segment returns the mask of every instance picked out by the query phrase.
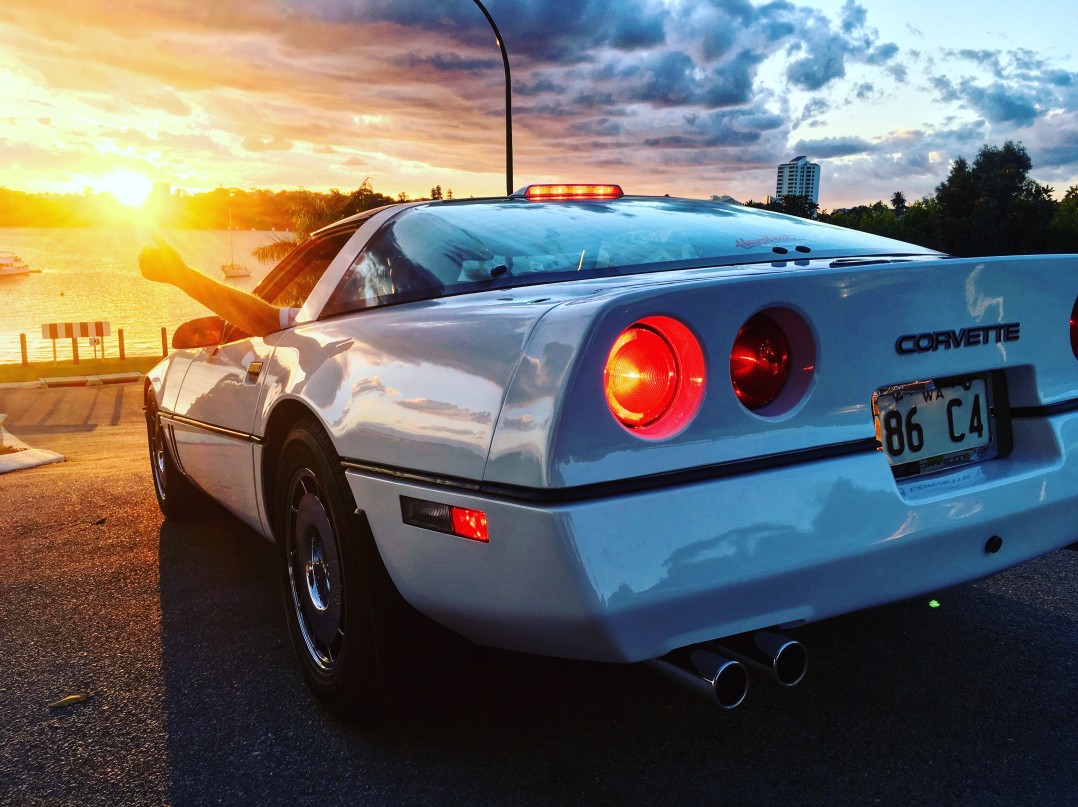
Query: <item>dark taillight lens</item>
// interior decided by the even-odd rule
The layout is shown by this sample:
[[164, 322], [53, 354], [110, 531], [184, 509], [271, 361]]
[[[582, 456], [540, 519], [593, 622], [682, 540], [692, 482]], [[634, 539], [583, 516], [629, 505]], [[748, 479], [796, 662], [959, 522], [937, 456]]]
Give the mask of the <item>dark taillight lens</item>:
[[1070, 337], [1073, 355], [1078, 359], [1078, 299], [1076, 299], [1075, 304], [1072, 310], [1070, 318]]
[[785, 334], [774, 320], [763, 314], [757, 314], [750, 318], [739, 331], [730, 355], [730, 368], [732, 384], [736, 395], [743, 405], [752, 410], [763, 408], [776, 399], [783, 388], [789, 374], [789, 345]]
[[640, 436], [662, 439], [678, 431], [697, 413], [703, 394], [705, 379], [703, 354], [698, 342], [686, 326], [668, 317], [650, 317], [639, 321], [622, 332], [615, 341], [608, 355], [603, 374], [603, 386], [607, 404], [617, 420]]

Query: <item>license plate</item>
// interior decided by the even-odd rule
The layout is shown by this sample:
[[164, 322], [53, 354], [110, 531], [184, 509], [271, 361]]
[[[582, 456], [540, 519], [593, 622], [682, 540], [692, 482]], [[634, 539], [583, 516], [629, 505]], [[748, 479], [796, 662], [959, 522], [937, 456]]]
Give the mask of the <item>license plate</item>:
[[997, 455], [990, 386], [986, 375], [915, 382], [880, 389], [872, 396], [877, 438], [881, 448], [897, 478], [929, 473], [991, 458]]

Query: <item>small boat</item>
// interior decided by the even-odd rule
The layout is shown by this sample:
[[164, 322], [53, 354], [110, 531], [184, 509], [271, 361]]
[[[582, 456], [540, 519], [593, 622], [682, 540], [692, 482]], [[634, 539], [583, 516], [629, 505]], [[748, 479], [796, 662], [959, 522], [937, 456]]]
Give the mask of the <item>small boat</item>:
[[29, 274], [31, 270], [27, 264], [17, 255], [9, 251], [0, 251], [0, 276], [17, 275]]
[[234, 262], [233, 246], [233, 229], [231, 199], [230, 197], [229, 208], [229, 219], [228, 226], [229, 236], [230, 258], [229, 262], [221, 266], [221, 270], [225, 278], [233, 278], [250, 276], [251, 272], [249, 268], [242, 264], [238, 264]]
[[251, 272], [247, 266], [231, 262], [221, 265], [221, 271], [226, 278], [243, 277], [250, 276]]

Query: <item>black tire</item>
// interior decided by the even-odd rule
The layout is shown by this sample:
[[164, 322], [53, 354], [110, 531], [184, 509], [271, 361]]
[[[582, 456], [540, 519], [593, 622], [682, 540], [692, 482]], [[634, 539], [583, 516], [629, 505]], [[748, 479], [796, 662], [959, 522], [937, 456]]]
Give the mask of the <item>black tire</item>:
[[293, 426], [282, 447], [275, 487], [275, 526], [288, 627], [304, 678], [313, 692], [331, 713], [343, 719], [372, 721], [384, 718], [396, 700], [392, 679], [400, 659], [396, 649], [402, 641], [402, 609], [407, 607], [388, 576], [365, 517], [356, 513], [356, 504], [333, 446], [316, 419], [308, 415]]
[[157, 401], [152, 392], [148, 392], [145, 401], [145, 411], [150, 465], [155, 495], [161, 512], [166, 518], [179, 521], [190, 519], [199, 511], [199, 506], [205, 503], [205, 497], [178, 469], [171, 455], [171, 450], [159, 415]]

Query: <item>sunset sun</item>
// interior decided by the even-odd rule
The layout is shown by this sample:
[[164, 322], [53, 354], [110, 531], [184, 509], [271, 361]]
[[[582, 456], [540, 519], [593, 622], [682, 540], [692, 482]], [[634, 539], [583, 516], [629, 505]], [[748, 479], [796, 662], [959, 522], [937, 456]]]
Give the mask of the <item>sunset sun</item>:
[[98, 179], [93, 185], [96, 190], [108, 193], [115, 197], [119, 202], [129, 207], [138, 208], [144, 205], [153, 188], [152, 182], [145, 176], [129, 170], [117, 170]]

